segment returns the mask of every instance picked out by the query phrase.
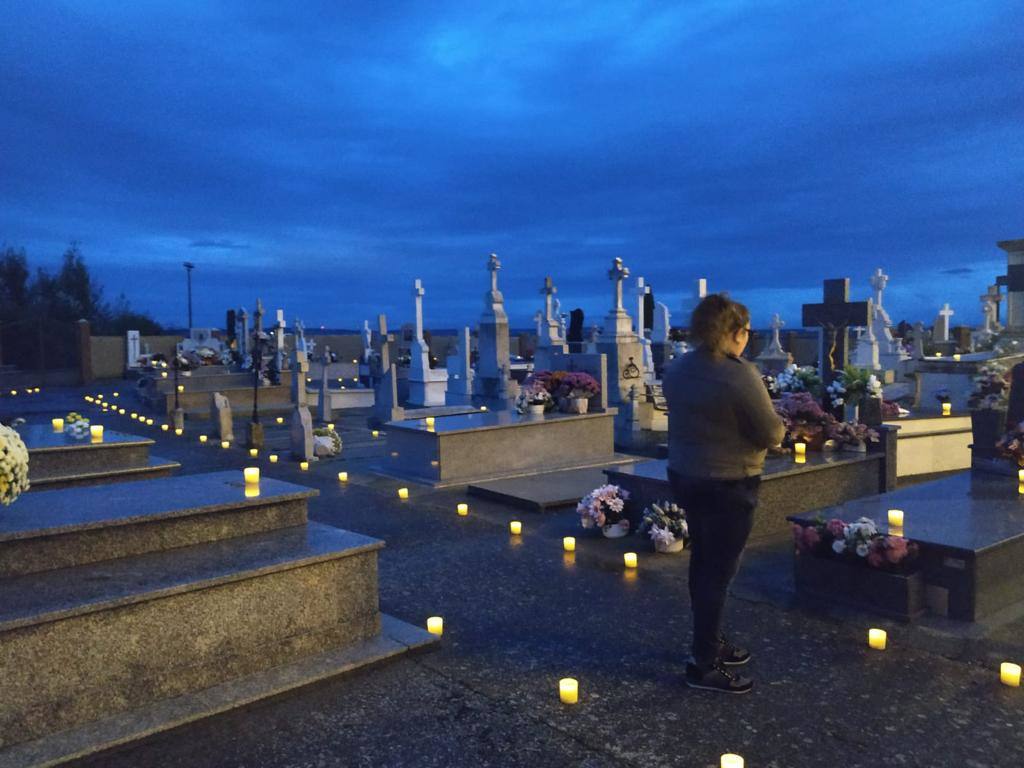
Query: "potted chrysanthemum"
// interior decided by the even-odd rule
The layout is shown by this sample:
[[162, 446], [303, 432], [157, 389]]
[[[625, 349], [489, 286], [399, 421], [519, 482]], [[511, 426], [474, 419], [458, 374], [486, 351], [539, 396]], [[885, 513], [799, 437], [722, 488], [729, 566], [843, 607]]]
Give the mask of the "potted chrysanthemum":
[[617, 485], [607, 484], [593, 490], [581, 499], [577, 506], [577, 512], [580, 516], [582, 527], [587, 529], [598, 527], [606, 538], [616, 538], [624, 536], [629, 532], [630, 522], [624, 515], [625, 502], [629, 497], [629, 493]]
[[13, 428], [0, 424], [0, 504], [6, 506], [12, 504], [20, 494], [28, 490], [30, 486], [28, 474], [29, 458], [28, 451], [20, 435]]
[[655, 551], [661, 553], [674, 553], [682, 551], [688, 544], [690, 538], [685, 510], [674, 503], [669, 501], [664, 501], [659, 504], [652, 503], [643, 513], [643, 517], [636, 533], [649, 535], [654, 545]]

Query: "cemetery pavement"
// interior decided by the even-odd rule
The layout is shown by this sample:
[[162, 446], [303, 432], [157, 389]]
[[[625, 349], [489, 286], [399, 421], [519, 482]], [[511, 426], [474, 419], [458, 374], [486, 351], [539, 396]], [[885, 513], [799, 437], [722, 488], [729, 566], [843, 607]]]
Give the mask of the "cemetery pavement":
[[[791, 605], [789, 541], [774, 539], [749, 551], [728, 612], [735, 639], [753, 652], [754, 693], [742, 698], [685, 689], [683, 679], [689, 627], [685, 555], [654, 555], [638, 537], [609, 541], [583, 533], [571, 508], [537, 514], [466, 496], [463, 489], [436, 491], [412, 485], [408, 502], [396, 498], [398, 482], [367, 471], [383, 450], [383, 440], [371, 438], [362, 413], [337, 418], [345, 444], [341, 458], [316, 464], [304, 474], [293, 463], [259, 464], [267, 476], [316, 487], [322, 494], [309, 505], [312, 519], [386, 540], [380, 559], [381, 609], [418, 626], [430, 615], [443, 615], [446, 630], [438, 651], [411, 656], [81, 761], [89, 767], [342, 766], [717, 766], [720, 753], [738, 752], [750, 767], [959, 765], [986, 768], [1024, 764], [1024, 695], [997, 683], [998, 660], [1024, 657], [1024, 618], [1012, 619], [984, 637], [929, 643], [943, 628], [894, 626], [855, 614], [814, 614]], [[183, 462], [182, 474], [239, 468], [251, 462], [242, 449], [199, 446], [191, 423], [186, 438], [155, 434], [160, 454]], [[581, 703], [570, 707], [558, 703], [557, 680], [567, 675], [580, 679]], [[869, 624], [890, 627], [890, 650], [871, 652], [863, 641]], [[267, 426], [268, 442], [286, 455], [287, 427]], [[641, 554], [636, 575], [623, 571], [621, 553], [629, 548]], [[574, 559], [561, 552], [560, 538], [572, 533], [580, 544]], [[524, 535], [510, 537], [507, 522], [522, 519]], [[458, 501], [469, 501], [469, 517], [455, 515]], [[342, 468], [351, 476], [346, 486], [335, 478]]]

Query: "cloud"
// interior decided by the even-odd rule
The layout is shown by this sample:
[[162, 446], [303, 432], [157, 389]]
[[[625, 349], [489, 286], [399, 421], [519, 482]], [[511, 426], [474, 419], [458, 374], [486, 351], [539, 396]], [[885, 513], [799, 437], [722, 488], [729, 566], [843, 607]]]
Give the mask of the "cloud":
[[229, 240], [197, 240], [191, 242], [188, 247], [193, 248], [203, 248], [227, 250], [244, 250], [249, 248], [250, 246], [246, 244], [235, 243]]

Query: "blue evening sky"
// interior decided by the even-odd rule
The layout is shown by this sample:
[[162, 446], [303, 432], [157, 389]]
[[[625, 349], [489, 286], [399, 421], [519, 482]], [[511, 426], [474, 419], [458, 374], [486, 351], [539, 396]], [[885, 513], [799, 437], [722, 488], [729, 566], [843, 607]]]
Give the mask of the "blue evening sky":
[[952, 303], [958, 322], [980, 323], [979, 296], [1005, 263], [994, 241], [1024, 237], [1024, 61], [1022, 2], [566, 2], [155, 2], [14, 0], [5, 5], [0, 48], [0, 243], [26, 248], [33, 264], [56, 264], [67, 243], [76, 239], [110, 296], [120, 292], [165, 323], [184, 324], [184, 260], [194, 261], [196, 324], [222, 325], [225, 308], [262, 300], [311, 326], [354, 327], [384, 311], [394, 327], [411, 318], [411, 280], [424, 278], [427, 327], [476, 322], [487, 285], [486, 256], [495, 250], [502, 259], [501, 285], [514, 326], [531, 326], [544, 274], [553, 275], [565, 310], [581, 305], [593, 323], [611, 303], [607, 268], [617, 255], [676, 313], [697, 276], [750, 305], [759, 327], [777, 310], [794, 326], [803, 302], [819, 300], [822, 278], [850, 276], [855, 297], [868, 296], [867, 276], [879, 265], [892, 277], [885, 304], [894, 318], [931, 321], [944, 301]]

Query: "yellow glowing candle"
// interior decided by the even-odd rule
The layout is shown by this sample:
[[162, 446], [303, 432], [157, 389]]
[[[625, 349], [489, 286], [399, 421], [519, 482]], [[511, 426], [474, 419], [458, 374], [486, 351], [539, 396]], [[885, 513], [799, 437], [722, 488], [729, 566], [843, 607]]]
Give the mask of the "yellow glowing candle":
[[138, 419], [138, 415], [135, 411], [130, 414], [130, 418], [134, 420]]
[[161, 373], [161, 377], [163, 378], [167, 378], [168, 377], [168, 373], [166, 371], [162, 371]]
[[373, 438], [377, 438], [379, 435], [379, 431], [377, 430], [373, 430], [371, 431], [371, 435]]
[[958, 352], [957, 354], [954, 354], [953, 357], [954, 361], [958, 362], [961, 360], [961, 356]]
[[794, 463], [801, 464], [806, 463], [806, 455], [794, 455]]
[[122, 408], [118, 411], [120, 415], [124, 415], [126, 414], [126, 410]]
[[221, 443], [221, 448], [224, 449], [228, 449], [230, 446], [230, 442], [226, 440], [222, 440]]
[[114, 391], [112, 394], [112, 396], [116, 398], [119, 397], [119, 393], [118, 391]]
[[509, 528], [510, 526], [510, 533], [513, 535], [520, 535], [522, 531], [522, 525], [521, 521], [510, 521]]
[[888, 523], [890, 527], [897, 528], [902, 528], [904, 521], [904, 514], [903, 510], [897, 509], [889, 509], [887, 514], [888, 516]]
[[427, 619], [427, 628], [428, 632], [437, 636], [441, 636], [443, 633], [443, 617], [437, 616], [432, 616]]
[[181, 428], [175, 428], [174, 432], [176, 436], [182, 436], [184, 430]]
[[258, 467], [247, 467], [243, 469], [243, 474], [245, 482], [249, 484], [258, 484], [260, 479], [260, 471]]
[[184, 385], [179, 384], [177, 387], [177, 391], [180, 393], [184, 392], [185, 388]]
[[348, 482], [348, 471], [341, 471], [337, 473], [339, 482], [346, 483]]
[[307, 461], [301, 461], [299, 465], [301, 471], [308, 471], [309, 467], [309, 462]]
[[887, 634], [885, 630], [870, 627], [868, 635], [868, 644], [872, 649], [881, 650], [885, 650], [887, 642]]
[[64, 427], [64, 418], [52, 418], [52, 428], [54, 432], [62, 432]]
[[1024, 495], [1024, 482], [1020, 483], [1019, 484], [1018, 489], [1018, 493], [1022, 495]]
[[1012, 687], [1020, 687], [1021, 675], [1021, 666], [1017, 664], [1009, 662], [1003, 662], [1000, 667], [1000, 681], [1005, 685]]
[[469, 511], [468, 503], [459, 503], [457, 506], [457, 514], [461, 516], [467, 516]]
[[949, 402], [943, 402], [942, 405], [942, 416], [950, 416], [951, 414], [952, 404]]
[[485, 406], [481, 406], [480, 409], [481, 412], [485, 412], [489, 409]]
[[576, 542], [575, 537], [568, 536], [563, 538], [563, 547], [564, 551], [569, 552], [574, 552], [576, 548]]
[[280, 416], [276, 417], [276, 423], [279, 424], [283, 424], [284, 420], [284, 418]]
[[409, 488], [403, 487], [398, 489], [397, 493], [399, 498], [404, 500], [409, 498]]
[[207, 435], [203, 434], [201, 434], [198, 439], [200, 443], [206, 443], [208, 439]]
[[154, 425], [154, 419], [150, 418], [146, 418], [146, 423], [149, 427]]
[[277, 463], [278, 459], [278, 455], [274, 454], [270, 454], [268, 458], [269, 458], [270, 463]]
[[161, 430], [165, 432], [169, 431], [170, 428], [168, 424], [162, 424], [161, 426]]
[[429, 416], [425, 418], [425, 422], [427, 426], [434, 426], [435, 424], [435, 417]]
[[720, 761], [720, 768], [744, 768], [744, 759], [739, 755], [731, 753], [726, 753], [721, 756]]
[[260, 496], [260, 489], [258, 484], [254, 484], [252, 485], [246, 485], [244, 489], [244, 494], [246, 498], [255, 498]]
[[1020, 483], [1024, 483], [1024, 469], [1019, 469], [1018, 472], [1018, 479]]
[[559, 696], [561, 703], [571, 705], [578, 703], [578, 681], [573, 678], [564, 678], [559, 680]]
[[935, 355], [937, 358], [941, 358], [943, 356], [942, 352], [936, 352]]
[[256, 448], [251, 448], [250, 447], [249, 452], [250, 457], [255, 458], [258, 456], [258, 449]]
[[326, 425], [328, 430], [333, 431], [334, 431], [335, 427], [335, 423], [329, 423]]
[[637, 566], [637, 554], [634, 552], [626, 552], [623, 556], [624, 560], [624, 564], [626, 568], [635, 569]]
[[794, 442], [794, 454], [798, 456], [802, 456], [806, 455], [806, 442]]
[[101, 425], [91, 425], [90, 430], [91, 438], [93, 442], [102, 442], [103, 438], [104, 431], [104, 427]]

